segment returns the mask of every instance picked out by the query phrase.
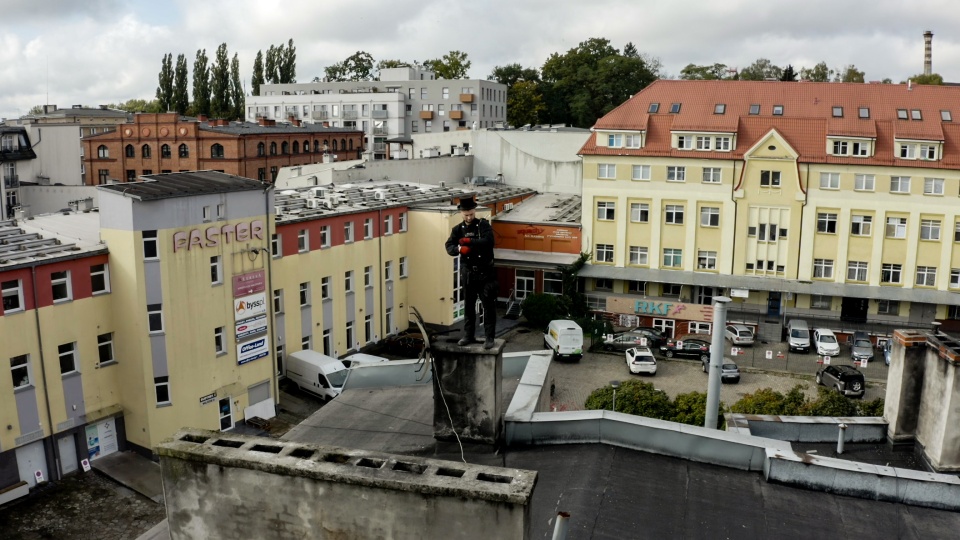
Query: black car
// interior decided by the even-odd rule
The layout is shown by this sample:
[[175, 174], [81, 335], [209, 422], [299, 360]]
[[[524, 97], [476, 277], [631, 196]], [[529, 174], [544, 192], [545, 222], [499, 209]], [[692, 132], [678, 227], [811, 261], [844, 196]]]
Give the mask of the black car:
[[863, 374], [852, 366], [846, 365], [827, 365], [818, 370], [816, 377], [816, 381], [818, 385], [830, 386], [834, 387], [837, 391], [846, 396], [859, 397], [863, 397], [865, 390], [865, 382]]
[[709, 361], [710, 353], [710, 343], [697, 339], [683, 339], [681, 347], [677, 348], [677, 341], [673, 340], [669, 340], [659, 348], [661, 354], [669, 358], [676, 357], [688, 357], [700, 359], [702, 361]]
[[631, 334], [635, 334], [647, 338], [648, 342], [647, 341], [648, 346], [655, 349], [667, 341], [667, 338], [660, 329], [653, 327], [636, 327], [624, 333]]
[[[625, 351], [634, 347], [643, 346], [650, 347], [652, 351], [663, 342], [663, 337], [658, 334], [654, 334], [644, 331], [630, 331], [612, 335], [609, 339], [605, 339], [601, 346], [603, 350], [612, 351]], [[646, 343], [641, 342], [646, 338]]]

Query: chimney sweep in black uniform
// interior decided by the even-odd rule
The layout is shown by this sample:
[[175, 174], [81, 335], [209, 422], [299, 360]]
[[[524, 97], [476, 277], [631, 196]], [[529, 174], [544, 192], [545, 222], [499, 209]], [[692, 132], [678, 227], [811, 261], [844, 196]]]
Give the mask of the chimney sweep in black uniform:
[[445, 244], [446, 252], [452, 256], [460, 256], [460, 276], [465, 295], [465, 322], [462, 336], [457, 345], [464, 346], [475, 342], [476, 316], [476, 301], [479, 296], [483, 308], [484, 318], [485, 349], [493, 349], [496, 324], [496, 308], [495, 304], [498, 286], [494, 262], [494, 236], [492, 226], [486, 219], [476, 219], [476, 202], [472, 197], [461, 199], [458, 206], [463, 218], [463, 222], [455, 226]]

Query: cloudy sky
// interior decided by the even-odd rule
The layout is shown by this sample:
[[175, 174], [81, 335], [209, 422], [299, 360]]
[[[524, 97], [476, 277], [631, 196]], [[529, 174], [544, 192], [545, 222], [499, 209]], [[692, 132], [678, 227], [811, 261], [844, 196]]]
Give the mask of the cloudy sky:
[[960, 81], [960, 13], [955, 0], [690, 0], [683, 2], [660, 0], [422, 0], [418, 1], [352, 0], [347, 2], [238, 0], [4, 0], [0, 28], [0, 117], [13, 118], [25, 114], [34, 105], [49, 103], [65, 107], [75, 104], [94, 105], [154, 97], [163, 54], [186, 54], [191, 70], [197, 49], [205, 48], [212, 59], [218, 45], [226, 41], [230, 55], [239, 54], [242, 75], [248, 82], [256, 52], [293, 38], [297, 51], [297, 77], [302, 83], [322, 74], [325, 67], [363, 49], [380, 59], [422, 60], [439, 57], [452, 49], [469, 53], [471, 78], [486, 78], [494, 66], [514, 63], [539, 68], [552, 52], [564, 52], [591, 37], [608, 38], [617, 49], [632, 41], [641, 52], [660, 58], [666, 75], [676, 77], [685, 65], [722, 63], [743, 68], [762, 56], [781, 66], [810, 67], [823, 60], [833, 69], [852, 63], [865, 72], [867, 80], [892, 79], [897, 82], [922, 71], [924, 29], [934, 31], [933, 69], [948, 81]]

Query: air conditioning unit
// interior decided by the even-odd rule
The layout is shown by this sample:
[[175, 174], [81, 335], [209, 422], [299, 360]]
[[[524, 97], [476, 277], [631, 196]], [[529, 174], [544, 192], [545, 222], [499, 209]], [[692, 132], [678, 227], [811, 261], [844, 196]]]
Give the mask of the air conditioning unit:
[[310, 198], [312, 199], [307, 199], [306, 204], [308, 209], [314, 209], [321, 208], [321, 202], [320, 200], [315, 198]]
[[275, 215], [279, 216], [283, 215], [284, 211], [283, 213], [284, 207], [282, 206], [275, 206]]
[[384, 200], [386, 199], [385, 192], [381, 191], [382, 190], [378, 190], [374, 192], [375, 201], [376, 200]]
[[329, 199], [325, 199], [321, 201], [324, 208], [330, 210], [334, 209], [337, 206], [334, 202]]

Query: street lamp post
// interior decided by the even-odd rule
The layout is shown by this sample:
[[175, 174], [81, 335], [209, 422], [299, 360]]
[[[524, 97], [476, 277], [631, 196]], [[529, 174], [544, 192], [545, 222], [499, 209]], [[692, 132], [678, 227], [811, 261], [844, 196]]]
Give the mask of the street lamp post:
[[612, 408], [615, 413], [616, 410], [616, 392], [620, 385], [620, 381], [619, 380], [615, 380], [610, 382], [611, 386], [613, 389], [613, 401]]

